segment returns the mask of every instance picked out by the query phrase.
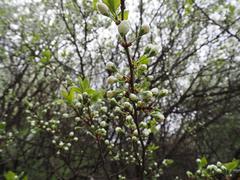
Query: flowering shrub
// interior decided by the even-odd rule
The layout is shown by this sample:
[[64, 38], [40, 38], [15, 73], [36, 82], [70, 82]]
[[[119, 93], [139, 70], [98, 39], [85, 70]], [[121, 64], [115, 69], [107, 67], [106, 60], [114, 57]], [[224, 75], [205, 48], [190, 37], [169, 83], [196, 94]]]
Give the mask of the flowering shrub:
[[[162, 167], [172, 164], [170, 160], [162, 162], [154, 158], [155, 154], [159, 147], [153, 142], [153, 135], [159, 131], [160, 125], [165, 119], [158, 100], [168, 94], [167, 89], [151, 88], [149, 83], [150, 77], [146, 76], [149, 66], [150, 58], [157, 54], [157, 48], [153, 45], [148, 45], [142, 55], [139, 59], [133, 59], [130, 50], [134, 40], [128, 39], [127, 35], [130, 29], [130, 23], [127, 19], [124, 1], [105, 1], [97, 3], [97, 9], [103, 15], [112, 19], [118, 27], [118, 32], [120, 35], [120, 43], [126, 54], [126, 64], [127, 68], [116, 67], [114, 63], [110, 62], [106, 63], [106, 71], [110, 74], [106, 81], [108, 85], [107, 89], [99, 90], [93, 89], [87, 79], [81, 79], [77, 82], [72, 82], [71, 87], [68, 87], [68, 91], [62, 92], [67, 106], [71, 108], [70, 113], [65, 112], [62, 116], [66, 121], [75, 120], [74, 126], [66, 129], [70, 132], [58, 132], [59, 128], [65, 121], [56, 121], [52, 120], [46, 123], [42, 126], [53, 135], [52, 143], [56, 145], [58, 155], [70, 150], [72, 143], [78, 142], [80, 132], [85, 134], [84, 138], [88, 138], [95, 142], [95, 145], [101, 155], [101, 160], [106, 179], [110, 179], [113, 175], [108, 172], [109, 161], [117, 167], [116, 176], [120, 179], [129, 178], [126, 172], [130, 169], [136, 169], [135, 177], [142, 179], [146, 177], [150, 178], [159, 177], [162, 172]], [[138, 38], [148, 33], [150, 29], [148, 25], [144, 24], [140, 29], [138, 33]]]
[[[224, 163], [218, 162], [215, 164], [208, 164], [207, 159], [204, 157], [200, 159], [195, 160], [197, 161], [198, 168], [196, 172], [194, 173], [187, 171], [187, 175], [189, 179], [207, 179], [211, 180], [218, 179], [230, 179], [234, 178], [239, 177], [239, 172], [235, 172], [240, 165], [239, 160], [233, 160], [232, 162]], [[235, 177], [234, 176], [233, 178], [234, 174], [236, 174]]]

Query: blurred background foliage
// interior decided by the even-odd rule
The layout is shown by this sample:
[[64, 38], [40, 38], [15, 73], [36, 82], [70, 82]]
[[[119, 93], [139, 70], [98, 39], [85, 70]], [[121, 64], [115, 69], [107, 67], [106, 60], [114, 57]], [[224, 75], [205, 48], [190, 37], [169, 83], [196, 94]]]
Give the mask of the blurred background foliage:
[[[121, 67], [125, 66], [124, 61], [119, 44], [116, 40], [116, 31], [110, 21], [103, 17], [99, 17], [93, 7], [93, 2], [89, 0], [51, 0], [25, 1], [4, 0], [0, 1], [0, 150], [0, 170], [3, 178], [4, 173], [11, 170], [19, 174], [23, 172], [27, 174], [30, 179], [85, 179], [92, 177], [101, 179], [102, 171], [97, 163], [98, 156], [94, 142], [82, 133], [78, 134], [79, 141], [72, 146], [71, 151], [58, 155], [56, 147], [52, 144], [52, 135], [43, 126], [52, 119], [58, 119], [61, 123], [59, 136], [65, 138], [69, 128], [74, 127], [74, 117], [64, 118], [63, 114], [69, 111], [68, 107], [61, 104], [62, 92], [77, 81], [79, 77], [89, 79], [92, 87], [104, 88], [107, 75], [104, 69], [107, 62], [110, 61]], [[240, 158], [240, 140], [239, 136], [240, 128], [240, 52], [240, 3], [236, 0], [229, 1], [217, 0], [206, 1], [182, 0], [157, 1], [149, 0], [141, 0], [134, 2], [126, 1], [130, 8], [129, 19], [131, 23], [133, 32], [130, 36], [135, 37], [135, 32], [144, 22], [150, 23], [151, 34], [140, 41], [131, 49], [134, 54], [133, 59], [138, 59], [147, 42], [157, 43], [159, 50], [159, 55], [151, 60], [147, 76], [152, 76], [149, 87], [159, 87], [168, 89], [169, 95], [161, 100], [166, 119], [162, 125], [155, 139], [159, 147], [158, 160], [173, 159], [175, 163], [160, 176], [164, 179], [173, 179], [177, 176], [185, 179], [187, 170], [196, 170], [195, 159], [204, 155], [210, 162], [226, 162], [236, 158]], [[40, 123], [36, 125], [31, 123], [32, 118], [37, 118]]]

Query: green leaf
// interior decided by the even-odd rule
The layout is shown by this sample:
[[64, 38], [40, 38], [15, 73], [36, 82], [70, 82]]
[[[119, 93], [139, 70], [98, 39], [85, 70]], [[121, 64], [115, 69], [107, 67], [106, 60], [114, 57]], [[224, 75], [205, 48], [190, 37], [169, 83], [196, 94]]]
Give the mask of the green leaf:
[[2, 123], [1, 121], [0, 124], [0, 130], [4, 130], [6, 126], [6, 124]]
[[52, 55], [50, 50], [49, 49], [45, 49], [47, 50], [42, 51], [41, 56], [42, 54], [42, 59], [41, 57], [40, 62], [45, 63], [43, 64], [49, 63], [50, 60]]
[[74, 86], [70, 88], [70, 93], [76, 93], [74, 92], [82, 93], [81, 89], [77, 87]]
[[62, 99], [57, 99], [53, 101], [55, 102], [53, 103], [57, 103], [55, 104], [60, 105], [64, 103], [64, 100]]
[[148, 65], [149, 63], [149, 58], [145, 55], [144, 55], [140, 57], [138, 61], [136, 61], [137, 65], [144, 64]]
[[103, 94], [104, 94], [102, 90], [96, 90], [91, 88], [90, 86], [90, 82], [86, 79], [82, 80], [83, 79], [79, 78], [79, 87], [74, 86], [70, 87], [69, 91], [62, 91], [62, 95], [67, 102], [71, 104], [74, 100], [75, 96], [75, 93], [79, 93], [81, 94], [85, 92], [90, 96], [92, 101], [96, 101], [100, 98], [102, 98]]
[[147, 151], [155, 151], [160, 148], [158, 147], [160, 146], [156, 146], [155, 144], [151, 144], [147, 147]]
[[164, 162], [165, 160], [164, 164], [167, 166], [169, 166], [173, 164], [175, 162], [171, 159], [165, 159]]
[[67, 102], [71, 104], [73, 102], [75, 93], [76, 91], [80, 91], [79, 88], [75, 87], [71, 87], [69, 91], [70, 92], [64, 91], [62, 91], [62, 95]]
[[41, 58], [40, 61], [41, 63], [45, 64], [49, 62], [48, 59], [44, 58]]
[[92, 5], [94, 10], [98, 9], [96, 7], [96, 5], [98, 1], [99, 0], [93, 0]]
[[90, 97], [91, 97], [92, 101], [96, 102], [98, 99], [102, 98], [104, 93], [103, 92], [102, 90], [95, 90], [90, 88], [86, 90], [86, 91]]
[[109, 7], [110, 11], [114, 14], [116, 14], [116, 10], [119, 8], [121, 1], [122, 0], [103, 0], [103, 4], [104, 3]]
[[198, 163], [199, 168], [204, 168], [207, 164], [208, 163], [206, 158], [204, 157], [203, 156], [200, 160], [199, 165]]
[[238, 160], [234, 160], [231, 162], [223, 164], [229, 172], [230, 173], [240, 165], [240, 161]]
[[149, 121], [149, 125], [151, 130], [151, 132], [155, 133], [157, 129], [156, 130], [157, 125], [157, 121], [155, 119], [151, 119], [153, 120]]
[[86, 92], [86, 90], [90, 88], [90, 84], [89, 80], [85, 78], [86, 79], [79, 78], [79, 81], [80, 89], [82, 93], [85, 92]]
[[186, 4], [192, 5], [194, 2], [194, 0], [186, 0]]
[[8, 171], [8, 172], [4, 174], [5, 179], [8, 180], [15, 180], [19, 178], [16, 178], [16, 174], [14, 172], [10, 171]]
[[190, 14], [191, 12], [191, 7], [187, 6], [185, 9], [185, 14], [186, 16]]
[[41, 39], [39, 34], [34, 34], [32, 40], [33, 43], [35, 43], [39, 41]]
[[218, 59], [212, 63], [216, 64], [215, 65], [217, 69], [221, 69], [226, 63], [227, 62], [223, 59]]
[[43, 56], [49, 59], [51, 58], [51, 51], [48, 49], [47, 49], [43, 51], [42, 54]]
[[[129, 11], [127, 10], [125, 10], [124, 13], [124, 19], [123, 17], [124, 20], [128, 20]], [[118, 17], [118, 19], [122, 19], [122, 14], [123, 13], [119, 12]]]

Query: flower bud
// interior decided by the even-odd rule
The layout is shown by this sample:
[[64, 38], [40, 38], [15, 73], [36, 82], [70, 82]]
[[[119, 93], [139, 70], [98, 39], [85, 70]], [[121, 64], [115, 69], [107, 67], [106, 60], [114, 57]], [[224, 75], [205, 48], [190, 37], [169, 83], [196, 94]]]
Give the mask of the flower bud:
[[63, 115], [64, 118], [68, 118], [69, 116], [69, 114], [65, 113]]
[[109, 14], [109, 9], [106, 4], [100, 2], [99, 1], [96, 5], [99, 12], [103, 15], [108, 16]]
[[129, 116], [126, 116], [126, 120], [129, 121], [133, 121], [133, 119], [131, 115], [127, 115]]
[[153, 115], [151, 116], [157, 120], [162, 121], [165, 119], [165, 118], [163, 114], [159, 112], [154, 112], [150, 115]]
[[136, 128], [133, 132], [133, 135], [138, 136], [138, 132]]
[[147, 69], [147, 65], [146, 64], [142, 64], [137, 68], [141, 71], [146, 71]]
[[158, 88], [155, 88], [151, 89], [151, 92], [154, 94], [152, 95], [156, 95], [155, 96], [159, 94], [159, 89]]
[[151, 132], [152, 131], [148, 129], [144, 129], [142, 133], [143, 133], [143, 135], [147, 137], [148, 135], [149, 137], [149, 135]]
[[72, 130], [69, 134], [69, 136], [74, 136], [74, 132]]
[[116, 73], [115, 77], [120, 81], [121, 81], [125, 78], [122, 77], [124, 76], [119, 73]]
[[113, 106], [119, 105], [118, 104], [115, 98], [111, 98], [110, 100], [110, 104]]
[[101, 128], [96, 131], [96, 132], [98, 135], [105, 136], [107, 133], [105, 129], [103, 128]]
[[132, 111], [133, 107], [132, 106], [129, 102], [124, 102], [123, 105], [124, 109], [131, 111]]
[[121, 127], [116, 127], [115, 130], [118, 134], [119, 133], [123, 132], [123, 131]]
[[107, 96], [108, 98], [112, 98], [115, 94], [115, 92], [111, 90], [107, 91]]
[[107, 111], [107, 107], [106, 106], [102, 106], [100, 109], [100, 111], [106, 113]]
[[121, 36], [123, 36], [127, 34], [130, 28], [129, 22], [126, 20], [125, 20], [121, 21], [121, 22], [118, 26], [118, 30]]
[[222, 170], [219, 168], [218, 169], [217, 167], [216, 172], [220, 174], [222, 173]]
[[62, 141], [60, 141], [59, 145], [61, 148], [64, 144]]
[[109, 61], [106, 65], [106, 70], [107, 70], [111, 72], [115, 72], [116, 71], [116, 67], [114, 63], [110, 62]]
[[160, 92], [161, 97], [162, 96], [166, 96], [168, 94], [168, 90], [166, 89], [162, 89]]
[[153, 97], [153, 93], [150, 91], [144, 91], [142, 94], [143, 99], [148, 100], [149, 100]]
[[107, 83], [111, 85], [117, 82], [117, 78], [113, 77], [115, 76], [111, 76], [107, 78]]
[[81, 120], [80, 117], [75, 117], [75, 121], [79, 122]]
[[139, 126], [144, 128], [147, 127], [147, 123], [143, 121], [139, 124]]
[[150, 29], [149, 25], [147, 24], [143, 24], [141, 27], [139, 34], [141, 36], [145, 34], [149, 33]]
[[198, 164], [201, 162], [201, 159], [197, 158], [196, 161]]
[[138, 100], [138, 98], [135, 94], [131, 93], [129, 97], [130, 99], [130, 100], [134, 101], [134, 102]]
[[155, 78], [151, 75], [150, 75], [146, 78], [150, 81], [151, 81]]
[[70, 150], [69, 149], [69, 147], [65, 146], [64, 149], [66, 151]]
[[75, 107], [81, 107], [81, 103], [79, 102], [78, 101], [75, 105], [77, 106]]
[[145, 104], [141, 101], [138, 101], [137, 103], [137, 107], [141, 107]]
[[120, 110], [120, 106], [119, 108], [118, 106], [114, 108], [114, 113], [122, 113], [121, 108]]
[[188, 171], [186, 173], [189, 178], [193, 178], [194, 176], [192, 172]]
[[110, 141], [106, 139], [104, 142], [105, 144], [109, 145], [110, 143]]
[[218, 167], [221, 167], [222, 165], [222, 163], [218, 161], [217, 164]]
[[101, 121], [100, 124], [101, 127], [106, 127], [107, 125], [106, 121]]
[[139, 140], [138, 139], [136, 136], [132, 136], [132, 140], [135, 141]]

